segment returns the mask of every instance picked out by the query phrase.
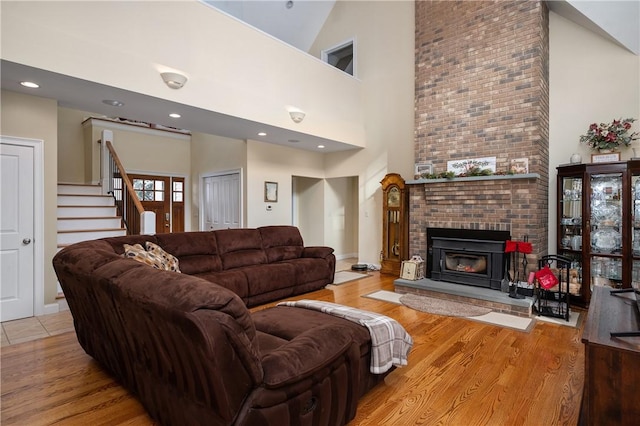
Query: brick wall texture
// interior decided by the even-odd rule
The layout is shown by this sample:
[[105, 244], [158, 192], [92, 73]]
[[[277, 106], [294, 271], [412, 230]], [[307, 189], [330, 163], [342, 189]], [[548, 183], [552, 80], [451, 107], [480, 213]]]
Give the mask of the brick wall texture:
[[547, 251], [548, 143], [548, 9], [542, 1], [516, 1], [416, 1], [415, 68], [415, 163], [433, 162], [435, 173], [446, 171], [448, 160], [495, 157], [497, 171], [508, 171], [511, 159], [528, 158], [530, 173], [537, 173], [539, 177], [528, 179], [416, 183], [409, 185], [410, 207], [410, 254], [426, 255], [426, 227], [503, 230], [510, 231], [513, 239], [520, 239], [527, 234], [534, 247], [533, 260]]

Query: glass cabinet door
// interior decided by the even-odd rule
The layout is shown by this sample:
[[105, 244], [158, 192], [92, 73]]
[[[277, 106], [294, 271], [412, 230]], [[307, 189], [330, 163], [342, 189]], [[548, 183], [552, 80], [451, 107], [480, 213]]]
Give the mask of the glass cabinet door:
[[632, 255], [633, 258], [632, 267], [631, 286], [636, 289], [640, 289], [640, 175], [636, 174], [631, 174], [631, 224], [631, 233]]
[[609, 174], [595, 174], [590, 176], [590, 228], [591, 262], [590, 266], [591, 278], [591, 286], [607, 286], [617, 288], [622, 286], [623, 272], [622, 243], [622, 192], [623, 188], [622, 173], [613, 173]]
[[559, 254], [572, 260], [570, 274], [569, 293], [574, 296], [582, 296], [582, 241], [583, 217], [582, 206], [583, 199], [582, 195], [583, 185], [582, 176], [578, 177], [559, 177], [560, 181], [561, 194], [559, 194], [561, 214], [559, 228]]

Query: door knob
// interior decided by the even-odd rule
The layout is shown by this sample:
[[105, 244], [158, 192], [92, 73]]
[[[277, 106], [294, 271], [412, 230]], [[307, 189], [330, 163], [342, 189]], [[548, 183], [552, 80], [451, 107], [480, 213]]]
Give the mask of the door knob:
[[24, 238], [22, 241], [23, 244], [26, 245], [30, 244], [31, 243], [31, 239], [28, 238]]

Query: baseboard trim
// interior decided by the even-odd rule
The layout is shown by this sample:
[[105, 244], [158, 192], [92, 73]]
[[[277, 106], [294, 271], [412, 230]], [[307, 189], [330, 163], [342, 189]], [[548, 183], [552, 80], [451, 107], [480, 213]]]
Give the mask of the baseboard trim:
[[358, 257], [358, 253], [349, 253], [345, 254], [335, 254], [336, 260], [342, 260], [350, 258], [356, 258]]
[[44, 315], [57, 313], [60, 312], [60, 306], [57, 302], [55, 303], [49, 304], [45, 304], [43, 310], [42, 314]]

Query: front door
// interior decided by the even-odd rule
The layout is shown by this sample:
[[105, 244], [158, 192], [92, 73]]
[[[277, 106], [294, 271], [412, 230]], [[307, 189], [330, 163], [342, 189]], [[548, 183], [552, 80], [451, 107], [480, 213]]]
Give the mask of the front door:
[[0, 264], [0, 320], [5, 321], [34, 316], [34, 174], [34, 147], [25, 145], [13, 144], [3, 141], [0, 145]]
[[137, 175], [129, 174], [133, 187], [137, 194], [145, 211], [153, 211], [156, 216], [156, 233], [161, 233], [180, 232], [184, 231], [184, 178], [180, 177], [158, 176]]

